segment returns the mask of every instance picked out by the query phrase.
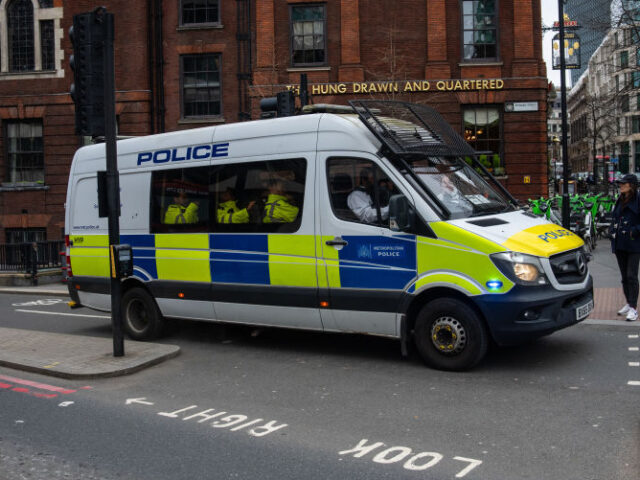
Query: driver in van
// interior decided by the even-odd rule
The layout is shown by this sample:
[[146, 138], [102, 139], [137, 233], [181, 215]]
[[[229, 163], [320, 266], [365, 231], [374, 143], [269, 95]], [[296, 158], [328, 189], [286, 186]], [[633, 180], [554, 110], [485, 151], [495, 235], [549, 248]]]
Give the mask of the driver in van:
[[[352, 192], [348, 195], [347, 202], [348, 206], [361, 222], [373, 224], [378, 220], [377, 210], [373, 205], [372, 195], [374, 186], [374, 170], [370, 167], [366, 167], [361, 169], [359, 176], [359, 186]], [[389, 206], [380, 207], [381, 219], [386, 220], [389, 216]]]
[[269, 188], [264, 210], [264, 214], [263, 223], [290, 223], [295, 221], [299, 212], [299, 208], [293, 205], [290, 198], [285, 193], [283, 180], [278, 178], [273, 178], [269, 180]]
[[247, 204], [246, 208], [240, 209], [237, 204], [234, 190], [230, 187], [220, 194], [221, 203], [218, 205], [217, 216], [218, 223], [248, 223], [250, 219], [249, 212], [252, 209], [256, 202], [252, 201]]
[[178, 194], [174, 198], [174, 203], [169, 205], [165, 213], [163, 224], [193, 224], [198, 222], [198, 201], [189, 201], [189, 200], [185, 191], [181, 189]]
[[441, 191], [437, 194], [437, 198], [443, 202], [450, 210], [467, 214], [471, 213], [472, 209], [473, 209], [456, 185], [450, 174], [442, 174], [440, 184]]

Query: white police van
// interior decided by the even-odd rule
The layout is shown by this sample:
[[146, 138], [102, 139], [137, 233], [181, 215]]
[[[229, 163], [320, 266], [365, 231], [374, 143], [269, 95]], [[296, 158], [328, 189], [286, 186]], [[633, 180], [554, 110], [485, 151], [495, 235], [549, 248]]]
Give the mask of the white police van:
[[[319, 113], [203, 128], [118, 141], [121, 198], [120, 241], [133, 247], [134, 275], [123, 281], [122, 309], [126, 330], [133, 339], [150, 339], [161, 335], [166, 317], [334, 332], [363, 333], [399, 338], [404, 353], [413, 342], [425, 362], [436, 368], [456, 370], [472, 368], [484, 357], [490, 341], [507, 346], [554, 332], [585, 319], [593, 308], [592, 281], [580, 237], [518, 208], [515, 200], [474, 159], [476, 154], [433, 109], [405, 102], [353, 101], [348, 113]], [[105, 169], [105, 145], [81, 147], [72, 161], [66, 205], [66, 230], [70, 271], [70, 292], [76, 304], [108, 312], [110, 305], [107, 219], [98, 217], [96, 172]]]

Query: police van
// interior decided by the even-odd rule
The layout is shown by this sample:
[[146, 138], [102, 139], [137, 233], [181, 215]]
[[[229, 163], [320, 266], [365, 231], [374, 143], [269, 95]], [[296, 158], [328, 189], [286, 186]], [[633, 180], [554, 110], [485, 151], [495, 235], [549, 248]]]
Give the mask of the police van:
[[[427, 365], [450, 370], [470, 369], [483, 358], [490, 342], [508, 346], [548, 334], [585, 319], [593, 308], [592, 280], [581, 238], [518, 207], [516, 200], [475, 160], [476, 153], [432, 108], [400, 102], [360, 100], [347, 107], [314, 106], [309, 114], [181, 131], [118, 141], [118, 162], [121, 195], [120, 240], [133, 247], [133, 275], [123, 280], [122, 311], [126, 333], [138, 341], [161, 336], [166, 319], [186, 319], [332, 332], [361, 333], [397, 338], [405, 353], [413, 344]], [[107, 219], [99, 217], [96, 172], [106, 169], [104, 144], [79, 148], [72, 162], [66, 204], [66, 235], [72, 300], [78, 305], [110, 311], [110, 273]]]

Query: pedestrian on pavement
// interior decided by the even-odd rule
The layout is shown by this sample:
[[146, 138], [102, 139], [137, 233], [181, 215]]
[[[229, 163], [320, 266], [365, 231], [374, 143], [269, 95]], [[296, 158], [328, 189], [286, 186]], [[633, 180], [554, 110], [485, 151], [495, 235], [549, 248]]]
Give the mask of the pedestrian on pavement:
[[37, 242], [32, 242], [30, 250], [29, 261], [29, 272], [31, 275], [31, 284], [35, 286], [38, 285], [38, 246]]
[[613, 210], [612, 223], [610, 228], [612, 251], [616, 256], [620, 270], [623, 290], [627, 303], [618, 311], [618, 315], [626, 315], [626, 321], [634, 321], [638, 319], [637, 302], [639, 289], [638, 274], [640, 259], [640, 199], [638, 193], [638, 178], [633, 174], [627, 174], [618, 180], [620, 195]]

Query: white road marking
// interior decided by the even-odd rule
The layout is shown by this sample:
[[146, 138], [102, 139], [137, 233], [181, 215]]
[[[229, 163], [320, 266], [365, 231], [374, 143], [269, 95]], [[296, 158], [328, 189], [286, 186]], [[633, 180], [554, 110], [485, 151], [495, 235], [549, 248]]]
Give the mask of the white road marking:
[[60, 407], [66, 407], [71, 405], [75, 403], [72, 401], [64, 401], [59, 404]]
[[628, 362], [628, 365], [631, 367], [638, 367], [640, 366], [640, 362]]
[[629, 347], [628, 350], [631, 351], [640, 351], [640, 347]]
[[55, 312], [34, 310], [21, 309], [16, 309], [15, 312], [33, 313], [49, 315], [57, 315], [70, 316], [90, 318], [101, 318], [110, 319], [112, 316], [102, 315], [76, 314], [76, 313]]
[[639, 337], [639, 335], [637, 334], [631, 334], [633, 335], [628, 335], [628, 338], [631, 339], [638, 339]]
[[146, 401], [146, 397], [141, 397], [139, 398], [131, 398], [126, 400], [125, 404], [128, 405], [135, 403], [145, 405], [154, 405], [154, 403]]
[[633, 386], [640, 386], [640, 381], [628, 381], [628, 385]]
[[25, 302], [18, 303], [14, 303], [11, 305], [17, 307], [24, 306], [47, 306], [56, 304], [64, 302], [64, 299], [55, 298], [57, 299], [44, 299]]
[[[370, 454], [372, 455], [371, 461], [381, 464], [389, 464], [402, 462], [403, 469], [414, 471], [423, 471], [433, 467], [438, 464], [444, 459], [443, 455], [437, 452], [415, 452], [411, 448], [402, 446], [388, 446], [382, 442], [369, 443], [369, 439], [362, 439], [357, 445], [347, 450], [339, 451], [337, 455], [351, 455], [355, 458], [362, 458]], [[469, 472], [483, 463], [483, 461], [464, 457], [456, 456], [452, 459], [458, 462], [469, 463], [454, 476], [457, 478], [461, 478], [467, 475]], [[374, 454], [373, 450], [377, 450], [382, 447], [385, 449]]]

